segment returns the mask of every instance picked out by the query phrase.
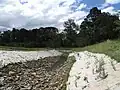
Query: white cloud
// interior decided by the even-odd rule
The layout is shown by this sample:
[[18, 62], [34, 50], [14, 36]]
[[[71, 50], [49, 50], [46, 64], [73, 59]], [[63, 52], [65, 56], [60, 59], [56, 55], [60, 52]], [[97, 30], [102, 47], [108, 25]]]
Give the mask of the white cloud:
[[103, 9], [112, 5], [109, 5], [111, 4], [105, 3], [98, 7], [99, 9]]
[[115, 8], [112, 6], [105, 8], [101, 11], [104, 12], [108, 12], [112, 14], [115, 14], [119, 12], [115, 11]]
[[113, 4], [117, 4], [120, 3], [120, 0], [105, 0], [105, 3], [100, 6], [99, 9], [101, 9], [102, 12], [109, 12], [111, 14], [116, 14], [120, 11], [114, 7]]
[[[57, 26], [58, 28], [62, 26], [63, 22], [63, 20], [67, 20], [69, 18], [73, 18], [77, 21], [82, 20], [78, 18], [81, 18], [85, 16], [86, 16], [87, 12], [83, 11], [79, 11], [75, 12], [72, 10], [71, 9], [71, 5], [77, 0], [2, 0], [0, 4], [0, 26], [8, 28], [18, 27], [17, 28], [23, 27], [28, 28], [32, 28], [44, 26]], [[78, 8], [79, 10], [86, 7], [86, 4], [83, 3], [82, 2]], [[61, 6], [60, 3], [63, 2], [63, 3]]]
[[73, 13], [70, 13], [59, 20], [60, 26], [62, 26], [63, 22], [69, 19], [69, 18], [74, 19], [76, 23], [80, 25], [86, 16], [87, 16], [88, 12], [81, 11], [77, 11]]
[[79, 7], [76, 9], [80, 10], [87, 7], [87, 5], [83, 3], [81, 3]]
[[120, 0], [105, 0], [105, 3], [114, 4], [120, 3]]

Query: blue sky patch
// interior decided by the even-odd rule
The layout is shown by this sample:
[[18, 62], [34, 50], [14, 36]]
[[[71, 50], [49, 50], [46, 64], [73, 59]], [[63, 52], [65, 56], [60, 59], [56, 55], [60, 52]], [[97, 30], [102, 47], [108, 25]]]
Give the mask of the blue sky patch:
[[112, 5], [116, 8], [114, 9], [120, 10], [120, 2], [119, 4], [116, 4]]
[[[79, 4], [78, 5], [80, 5], [80, 3], [83, 3], [86, 4], [87, 6], [86, 8], [80, 9], [84, 11], [86, 11], [89, 12], [90, 9], [94, 7], [97, 7], [101, 9], [104, 9], [109, 7], [114, 7], [115, 10], [120, 10], [120, 3], [117, 3], [117, 4], [110, 4], [110, 3], [105, 3], [105, 0], [76, 0], [77, 2], [79, 2]], [[106, 4], [106, 6], [103, 6], [104, 4]], [[77, 5], [77, 4], [76, 4]], [[100, 7], [101, 7], [101, 8]], [[74, 9], [75, 9], [75, 8]]]
[[88, 5], [88, 7], [95, 7], [100, 5], [104, 3], [104, 0], [83, 0], [82, 2]]

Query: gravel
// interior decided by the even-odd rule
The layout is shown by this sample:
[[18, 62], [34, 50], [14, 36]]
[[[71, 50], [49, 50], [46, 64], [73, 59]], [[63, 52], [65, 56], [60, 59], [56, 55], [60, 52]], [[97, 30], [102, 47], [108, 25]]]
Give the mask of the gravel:
[[7, 65], [0, 69], [0, 90], [64, 90], [67, 88], [65, 87], [69, 72], [71, 67], [73, 63], [73, 61], [69, 60], [67, 60], [67, 56], [64, 56], [63, 55], [59, 56], [47, 57], [43, 59], [35, 60], [24, 62], [11, 63]]

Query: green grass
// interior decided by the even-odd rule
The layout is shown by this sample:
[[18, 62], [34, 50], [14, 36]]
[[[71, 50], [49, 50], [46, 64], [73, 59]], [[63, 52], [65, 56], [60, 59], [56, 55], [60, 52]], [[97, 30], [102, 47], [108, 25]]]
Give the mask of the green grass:
[[36, 51], [45, 50], [49, 50], [46, 48], [30, 48], [20, 47], [16, 47], [4, 46], [0, 46], [0, 50], [11, 50], [9, 51], [13, 50], [17, 50], [28, 51]]
[[87, 46], [83, 48], [74, 48], [71, 50], [76, 51], [88, 51], [98, 53], [103, 53], [118, 61], [119, 63], [120, 61], [120, 39], [118, 40], [108, 40], [104, 42], [97, 44], [89, 46]]

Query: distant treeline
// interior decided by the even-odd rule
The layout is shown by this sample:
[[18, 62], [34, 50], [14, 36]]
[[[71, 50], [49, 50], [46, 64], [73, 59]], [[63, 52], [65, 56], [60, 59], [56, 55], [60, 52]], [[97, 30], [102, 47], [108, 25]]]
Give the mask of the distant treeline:
[[65, 21], [64, 24], [64, 28], [63, 32], [59, 33], [58, 31], [60, 31], [55, 27], [44, 27], [46, 28], [40, 27], [42, 28], [29, 30], [23, 28], [21, 29], [15, 29], [14, 27], [12, 31], [8, 30], [0, 33], [0, 45], [14, 46], [27, 47], [50, 47], [54, 48], [65, 47], [81, 47], [97, 43], [104, 41], [108, 39], [114, 39], [119, 38], [120, 34], [120, 24], [119, 15], [112, 15], [109, 13], [102, 12], [96, 7], [95, 7], [91, 9], [89, 13], [81, 24], [82, 25], [77, 25], [74, 21], [73, 19], [68, 19], [68, 21]]

